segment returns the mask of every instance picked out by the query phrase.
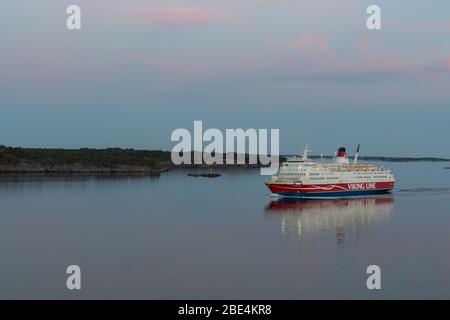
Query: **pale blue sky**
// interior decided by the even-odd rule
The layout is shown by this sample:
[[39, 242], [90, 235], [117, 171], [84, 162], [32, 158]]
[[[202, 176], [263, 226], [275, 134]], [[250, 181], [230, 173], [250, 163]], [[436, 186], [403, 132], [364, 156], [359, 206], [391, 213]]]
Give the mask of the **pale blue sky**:
[[[0, 10], [0, 144], [36, 147], [106, 147], [110, 146], [171, 149], [170, 132], [179, 127], [192, 128], [194, 120], [203, 120], [205, 128], [280, 128], [281, 152], [295, 153], [308, 141], [315, 153], [332, 153], [338, 145], [353, 146], [361, 142], [363, 153], [374, 155], [411, 155], [450, 156], [448, 141], [450, 134], [450, 3], [444, 0], [376, 1], [346, 0], [227, 0], [121, 1], [115, 0], [41, 1], [1, 0]], [[82, 31], [70, 31], [65, 28], [66, 6], [77, 3], [82, 8]], [[370, 31], [365, 27], [366, 7], [377, 3], [382, 9], [382, 30]]]

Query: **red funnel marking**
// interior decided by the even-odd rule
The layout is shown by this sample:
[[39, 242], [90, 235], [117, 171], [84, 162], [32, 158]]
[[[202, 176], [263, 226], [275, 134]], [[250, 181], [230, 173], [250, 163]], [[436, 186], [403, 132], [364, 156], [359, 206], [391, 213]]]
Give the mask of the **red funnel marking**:
[[346, 149], [342, 147], [338, 149], [338, 153], [337, 153], [336, 157], [346, 157]]

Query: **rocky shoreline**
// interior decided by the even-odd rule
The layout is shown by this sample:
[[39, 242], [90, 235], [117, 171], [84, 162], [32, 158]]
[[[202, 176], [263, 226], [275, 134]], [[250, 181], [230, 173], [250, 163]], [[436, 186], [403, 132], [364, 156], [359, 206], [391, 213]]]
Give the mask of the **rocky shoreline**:
[[149, 166], [127, 165], [115, 165], [110, 167], [102, 166], [88, 165], [80, 163], [67, 164], [45, 165], [39, 163], [21, 162], [17, 164], [0, 165], [0, 175], [11, 174], [38, 174], [61, 175], [83, 174], [94, 175], [111, 175], [115, 174], [128, 175], [157, 175], [175, 169], [194, 169], [192, 170], [209, 168], [222, 170], [232, 168], [251, 169], [260, 168], [262, 165], [250, 165], [246, 164], [242, 165], [183, 165], [175, 166], [169, 163], [162, 163], [160, 168], [156, 169]]
[[0, 174], [33, 174], [37, 173], [44, 174], [150, 174], [159, 174], [170, 170], [170, 168], [166, 167], [158, 169], [152, 168], [148, 166], [124, 165], [118, 165], [110, 167], [87, 165], [79, 163], [67, 164], [45, 165], [26, 162], [22, 162], [15, 165], [0, 165]]
[[[171, 160], [171, 152], [160, 150], [142, 150], [117, 148], [97, 149], [84, 148], [78, 149], [56, 149], [34, 148], [8, 147], [0, 145], [0, 174], [35, 174], [70, 175], [74, 174], [95, 175], [157, 175], [172, 169], [198, 169], [211, 168], [215, 169], [234, 168], [260, 168], [261, 164], [251, 165], [247, 164], [239, 165], [215, 165], [209, 166], [205, 164], [196, 165], [198, 164], [174, 166]], [[192, 151], [191, 158], [196, 155]], [[248, 155], [244, 156], [248, 161]], [[235, 153], [234, 157], [238, 157]]]

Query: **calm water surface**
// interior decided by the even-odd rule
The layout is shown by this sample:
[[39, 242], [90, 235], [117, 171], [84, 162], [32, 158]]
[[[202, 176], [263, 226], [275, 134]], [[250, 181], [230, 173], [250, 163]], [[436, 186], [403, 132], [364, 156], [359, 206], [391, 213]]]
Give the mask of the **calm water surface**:
[[[274, 201], [262, 182], [267, 178], [259, 175], [259, 170], [225, 170], [220, 178], [213, 179], [188, 177], [185, 171], [172, 171], [159, 177], [85, 178], [0, 177], [0, 298], [95, 298], [202, 299], [206, 298], [265, 299], [337, 298], [450, 298], [450, 170], [445, 170], [446, 163], [379, 163], [393, 169], [398, 181], [397, 190], [390, 196], [346, 200]], [[66, 267], [73, 263], [82, 268], [82, 291], [75, 292], [65, 289]], [[382, 290], [370, 292], [366, 287], [366, 267], [372, 264], [380, 265], [382, 272]]]

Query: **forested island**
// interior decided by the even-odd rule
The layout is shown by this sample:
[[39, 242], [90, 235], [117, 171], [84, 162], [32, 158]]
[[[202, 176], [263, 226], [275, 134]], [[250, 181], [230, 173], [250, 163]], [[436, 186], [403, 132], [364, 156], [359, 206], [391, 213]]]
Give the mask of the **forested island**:
[[[365, 161], [374, 161], [397, 162], [450, 162], [450, 159], [446, 158], [436, 157], [395, 157], [375, 156], [358, 156], [358, 160]], [[315, 159], [333, 159], [333, 156], [326, 155], [322, 156], [313, 155], [315, 156], [311, 156], [308, 158]], [[349, 156], [350, 161], [351, 160], [355, 158], [352, 156]]]
[[[183, 165], [175, 166], [171, 160], [171, 152], [160, 150], [139, 150], [128, 148], [114, 148], [98, 149], [90, 148], [72, 149], [50, 148], [32, 148], [10, 147], [0, 145], [0, 173], [33, 173], [70, 174], [74, 173], [103, 174], [123, 173], [128, 174], [158, 174], [174, 168], [204, 168], [208, 165], [202, 164]], [[245, 154], [246, 164], [240, 165], [212, 165], [217, 168], [230, 167], [260, 167], [263, 165], [257, 164], [249, 165], [248, 156]], [[193, 160], [194, 156], [192, 151], [191, 157]], [[234, 154], [235, 160], [238, 155]]]
[[157, 173], [167, 170], [170, 166], [170, 153], [165, 151], [157, 150], [141, 150], [116, 148], [98, 149], [85, 148], [77, 149], [53, 149], [12, 147], [0, 146], [0, 172], [5, 173], [150, 173]]
[[[172, 164], [170, 151], [156, 150], [140, 150], [128, 148], [109, 148], [103, 149], [85, 148], [77, 149], [9, 147], [0, 145], [0, 173], [56, 173], [69, 174], [73, 173], [104, 174], [124, 173], [129, 174], [158, 174], [174, 168], [205, 168], [207, 164], [187, 165], [176, 166]], [[404, 157], [362, 157], [358, 158], [363, 161], [384, 161], [397, 162], [420, 161], [450, 161], [450, 159], [427, 157], [422, 158]], [[263, 165], [259, 164], [248, 164], [248, 155], [245, 155], [246, 165], [212, 165], [217, 168], [231, 167], [258, 168]], [[311, 156], [312, 159], [331, 159], [333, 156]], [[280, 163], [285, 160], [287, 156], [280, 156]]]

